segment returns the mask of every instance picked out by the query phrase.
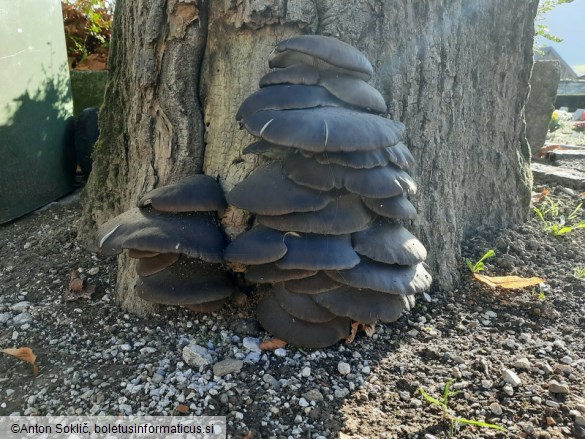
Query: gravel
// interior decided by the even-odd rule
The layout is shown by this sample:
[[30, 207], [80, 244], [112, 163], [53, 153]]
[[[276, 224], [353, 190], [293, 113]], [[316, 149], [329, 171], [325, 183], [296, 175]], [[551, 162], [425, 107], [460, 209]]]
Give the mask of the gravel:
[[[546, 279], [546, 287], [513, 291], [490, 290], [470, 278], [462, 261], [462, 282], [451, 291], [432, 291], [421, 297], [413, 311], [391, 326], [378, 324], [372, 338], [360, 333], [353, 344], [340, 344], [323, 350], [305, 350], [288, 346], [274, 351], [261, 351], [258, 344], [268, 336], [253, 317], [253, 296], [245, 306], [230, 305], [217, 314], [199, 315], [180, 308], [164, 307], [156, 314], [143, 318], [121, 311], [113, 295], [116, 272], [115, 259], [99, 257], [82, 249], [75, 239], [79, 205], [57, 205], [0, 227], [0, 347], [32, 347], [40, 373], [35, 379], [30, 365], [4, 354], [0, 358], [0, 414], [176, 415], [181, 414], [227, 416], [229, 437], [319, 438], [341, 437], [448, 438], [452, 427], [439, 409], [422, 398], [420, 388], [435, 398], [442, 398], [445, 384], [454, 378], [448, 407], [455, 416], [495, 423], [507, 429], [507, 437], [544, 438], [585, 437], [585, 338], [584, 281], [573, 274], [576, 266], [584, 266], [585, 230], [576, 231], [563, 237], [550, 236], [536, 219], [515, 228], [468, 236], [462, 249], [463, 256], [476, 260], [492, 247], [497, 257], [486, 261], [486, 275], [540, 276]], [[86, 283], [97, 286], [95, 295], [70, 301], [69, 272], [77, 268]], [[506, 437], [495, 430], [455, 425], [456, 438]], [[552, 194], [571, 209], [582, 200], [555, 187]]]

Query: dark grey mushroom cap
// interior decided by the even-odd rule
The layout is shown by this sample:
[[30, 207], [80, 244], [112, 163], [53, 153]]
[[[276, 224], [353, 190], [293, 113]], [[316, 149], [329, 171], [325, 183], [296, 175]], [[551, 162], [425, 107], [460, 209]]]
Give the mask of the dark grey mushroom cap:
[[137, 283], [138, 296], [145, 300], [156, 303], [168, 305], [180, 305], [199, 304], [221, 300], [230, 296], [233, 290], [233, 286], [226, 272], [222, 271], [217, 265], [204, 263], [191, 258], [183, 257], [176, 263], [161, 272], [145, 277], [140, 277]]
[[353, 249], [358, 253], [376, 261], [388, 264], [411, 265], [415, 265], [425, 260], [427, 255], [427, 251], [419, 240], [401, 225], [382, 218], [378, 218], [365, 230], [352, 234]]
[[295, 279], [299, 279], [312, 276], [318, 272], [315, 270], [309, 270], [293, 269], [287, 270], [278, 268], [275, 264], [271, 263], [272, 264], [254, 265], [248, 267], [245, 273], [245, 278], [248, 282], [255, 283], [273, 283], [282, 282]]
[[330, 235], [308, 234], [287, 233], [284, 238], [286, 246], [288, 250], [282, 258], [274, 264], [282, 269], [328, 270], [335, 270], [351, 268], [358, 264], [361, 259], [353, 249], [350, 235]]
[[326, 309], [314, 302], [311, 296], [307, 295], [293, 293], [287, 290], [282, 283], [274, 285], [270, 292], [281, 307], [289, 314], [299, 319], [313, 323], [321, 323], [333, 320], [337, 316]]
[[157, 273], [167, 268], [171, 265], [175, 263], [179, 258], [179, 254], [167, 253], [157, 255], [153, 257], [147, 258], [140, 258], [136, 266], [136, 271], [139, 276], [144, 277], [152, 275]]
[[323, 72], [318, 85], [324, 87], [327, 91], [340, 100], [350, 105], [378, 113], [386, 113], [387, 109], [385, 101], [380, 92], [363, 80], [355, 77], [343, 75], [331, 72]]
[[265, 215], [280, 215], [295, 212], [309, 212], [324, 208], [331, 202], [331, 196], [297, 185], [285, 176], [279, 162], [273, 162], [256, 169], [245, 179], [233, 188], [227, 195], [228, 203], [235, 206], [253, 213]]
[[244, 148], [243, 154], [247, 154], [251, 153], [255, 154], [259, 154], [272, 159], [280, 160], [288, 156], [290, 152], [295, 150], [290, 148], [290, 147], [272, 144], [263, 140], [258, 141], [253, 143]]
[[259, 302], [257, 309], [257, 315], [258, 319], [264, 328], [274, 336], [294, 345], [307, 348], [323, 348], [332, 345], [348, 336], [350, 331], [350, 321], [346, 318], [336, 318], [330, 321], [323, 323], [312, 323], [304, 321], [294, 317], [285, 311], [278, 303], [272, 295], [268, 294]]
[[321, 35], [301, 35], [279, 42], [268, 60], [270, 68], [279, 67], [287, 67], [294, 64], [301, 63], [314, 66], [320, 70], [337, 70], [369, 80], [374, 72], [372, 66], [364, 54], [354, 47], [335, 38]]
[[353, 194], [346, 194], [337, 197], [323, 209], [313, 212], [293, 213], [277, 216], [258, 215], [257, 218], [258, 223], [274, 229], [287, 232], [291, 231], [309, 233], [326, 234], [337, 235], [351, 233], [365, 229], [375, 217], [369, 210], [365, 208], [359, 197]]
[[384, 148], [398, 143], [402, 138], [404, 131], [404, 125], [400, 122], [395, 121], [373, 114], [358, 112], [346, 108], [328, 107], [315, 108], [299, 110], [260, 110], [242, 120], [246, 129], [253, 135], [275, 144], [292, 147], [312, 152], [369, 151]]
[[[302, 155], [307, 158], [311, 158], [324, 165], [334, 164], [357, 169], [367, 169], [382, 166], [386, 166], [390, 161], [388, 155], [383, 148], [379, 150], [367, 151], [341, 152], [335, 152], [319, 153], [313, 154], [305, 151], [301, 151]], [[289, 152], [290, 148], [284, 147]], [[286, 158], [287, 154], [280, 158]]]
[[179, 214], [170, 215], [147, 209], [133, 208], [107, 222], [99, 228], [97, 235], [98, 247], [104, 255], [117, 255], [124, 249], [132, 249], [141, 251], [163, 253], [178, 253], [201, 259], [208, 262], [222, 262], [223, 250], [227, 244], [225, 237], [211, 214], [207, 213]]
[[263, 110], [282, 110], [305, 109], [320, 107], [338, 107], [344, 104], [336, 98], [325, 89], [319, 86], [303, 85], [294, 85], [286, 84], [284, 85], [276, 85], [258, 90], [247, 97], [239, 108], [236, 114], [236, 120], [239, 121], [244, 118], [248, 118], [258, 111]]
[[158, 252], [143, 251], [132, 249], [128, 249], [128, 256], [132, 258], [138, 258], [136, 259], [144, 258], [148, 258], [160, 255], [160, 253]]
[[207, 302], [200, 304], [195, 304], [183, 305], [188, 309], [195, 312], [205, 313], [219, 311], [225, 304], [227, 299], [217, 300], [218, 301]]
[[392, 322], [397, 320], [401, 315], [404, 308], [403, 300], [401, 296], [363, 289], [364, 290], [343, 286], [336, 289], [310, 296], [310, 298], [337, 316], [347, 317], [355, 321], [366, 324], [373, 323], [378, 320], [385, 322]]
[[324, 273], [321, 271], [314, 275], [306, 278], [295, 280], [285, 281], [285, 287], [292, 292], [302, 294], [316, 294], [338, 288], [341, 284], [336, 282]]
[[164, 212], [189, 212], [218, 211], [226, 208], [226, 202], [222, 188], [216, 180], [209, 176], [201, 174], [190, 177], [177, 183], [157, 188], [143, 195], [137, 204], [140, 207], [151, 205], [153, 209]]
[[256, 226], [236, 237], [226, 248], [224, 252], [224, 260], [232, 262], [251, 265], [265, 264], [276, 261], [282, 258], [287, 253], [287, 246], [284, 242], [284, 233], [261, 226]]
[[403, 142], [400, 142], [395, 145], [386, 148], [384, 152], [387, 156], [389, 162], [393, 163], [403, 169], [408, 169], [414, 164], [415, 160], [411, 153], [407, 147]]
[[319, 71], [314, 67], [304, 64], [295, 64], [285, 68], [277, 69], [266, 74], [260, 79], [259, 84], [261, 88], [274, 85], [285, 84], [310, 85], [317, 85], [320, 77]]
[[298, 154], [287, 157], [283, 162], [283, 169], [288, 178], [298, 184], [312, 189], [330, 191], [328, 190], [345, 188], [350, 192], [369, 198], [386, 198], [396, 196], [408, 191], [416, 193], [416, 183], [406, 172], [390, 164], [386, 166], [367, 169], [356, 169], [333, 164], [327, 165], [321, 165], [317, 161], [308, 159]]
[[432, 279], [430, 275], [424, 267], [423, 263], [414, 266], [394, 265], [390, 265], [377, 262], [362, 258], [360, 264], [350, 270], [330, 271], [324, 272], [337, 282], [357, 288], [363, 288], [391, 294], [405, 295], [409, 295], [421, 292], [426, 290], [430, 287]]
[[417, 212], [415, 208], [405, 195], [399, 195], [397, 197], [373, 199], [363, 197], [362, 200], [366, 207], [373, 212], [381, 216], [392, 219], [412, 219], [416, 217]]

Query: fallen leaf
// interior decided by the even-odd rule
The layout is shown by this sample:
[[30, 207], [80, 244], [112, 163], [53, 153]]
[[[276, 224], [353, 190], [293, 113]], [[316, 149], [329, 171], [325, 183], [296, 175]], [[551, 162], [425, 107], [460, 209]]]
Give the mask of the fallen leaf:
[[189, 408], [187, 405], [181, 404], [176, 407], [176, 411], [183, 414], [187, 414], [189, 412]]
[[84, 299], [91, 300], [96, 291], [96, 286], [91, 284], [90, 284], [78, 291], [74, 291], [66, 296], [64, 299], [66, 301], [74, 301], [80, 299]]
[[350, 344], [354, 341], [360, 324], [358, 323], [360, 322], [352, 322], [351, 324], [351, 328], [350, 333], [346, 339], [345, 340], [346, 344]]
[[550, 190], [548, 188], [544, 188], [541, 192], [532, 196], [532, 202], [534, 203], [538, 203], [540, 202], [546, 197], [550, 194]]
[[537, 156], [541, 158], [545, 157], [549, 152], [557, 150], [563, 150], [565, 149], [560, 146], [562, 145], [548, 145], [539, 149], [537, 153]]
[[25, 347], [21, 348], [10, 348], [2, 349], [1, 352], [5, 353], [11, 356], [13, 356], [32, 365], [33, 371], [33, 375], [37, 376], [39, 372], [38, 366], [34, 365], [37, 357], [33, 352], [31, 348]]
[[265, 350], [275, 350], [279, 348], [284, 348], [287, 344], [287, 342], [277, 338], [271, 338], [273, 339], [268, 339], [259, 344], [260, 349]]
[[517, 276], [488, 276], [475, 273], [473, 275], [476, 279], [485, 284], [493, 288], [498, 287], [506, 289], [518, 289], [536, 285], [545, 282], [545, 280], [538, 277], [524, 278]]
[[249, 431], [243, 439], [253, 439], [253, 435], [252, 431]]

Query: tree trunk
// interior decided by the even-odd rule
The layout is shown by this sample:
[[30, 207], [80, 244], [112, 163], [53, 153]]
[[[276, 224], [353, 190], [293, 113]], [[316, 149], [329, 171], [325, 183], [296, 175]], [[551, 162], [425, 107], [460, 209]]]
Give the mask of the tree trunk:
[[[267, 59], [275, 43], [296, 34], [314, 33], [334, 36], [364, 51], [376, 71], [371, 83], [384, 94], [391, 118], [405, 122], [407, 129], [406, 142], [418, 162], [410, 174], [419, 182], [419, 191], [413, 201], [420, 214], [411, 229], [429, 249], [429, 265], [439, 288], [448, 289], [455, 285], [461, 264], [460, 243], [465, 237], [489, 227], [501, 227], [523, 221], [528, 213], [531, 180], [523, 114], [532, 62], [533, 23], [538, 1], [422, 0], [389, 1], [361, 0], [346, 2], [331, 0], [182, 0], [155, 0], [140, 2], [118, 0], [115, 18], [110, 77], [100, 121], [102, 133], [94, 154], [94, 168], [85, 192], [81, 237], [89, 237], [96, 226], [133, 205], [141, 193], [200, 171], [218, 178], [227, 192], [258, 166], [259, 157], [240, 153], [254, 139], [236, 125], [234, 114], [244, 98], [258, 88], [258, 79], [268, 71]], [[123, 306], [138, 312], [148, 311], [134, 296], [134, 268], [127, 258], [120, 258], [117, 291]], [[248, 217], [242, 212], [231, 208], [222, 220], [230, 235], [248, 228]]]

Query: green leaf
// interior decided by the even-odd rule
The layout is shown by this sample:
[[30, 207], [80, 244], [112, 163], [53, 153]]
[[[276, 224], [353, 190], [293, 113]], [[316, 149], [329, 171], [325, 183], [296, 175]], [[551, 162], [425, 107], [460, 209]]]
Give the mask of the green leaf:
[[498, 425], [494, 424], [487, 423], [483, 421], [479, 421], [471, 420], [463, 418], [458, 418], [456, 417], [451, 419], [454, 421], [463, 424], [473, 425], [481, 427], [485, 427], [494, 429], [502, 431], [507, 431], [506, 429]]
[[465, 262], [470, 271], [474, 272], [474, 266], [472, 262], [468, 257], [466, 260], [465, 258]]
[[472, 271], [475, 273], [482, 271], [485, 269], [484, 263], [480, 261], [481, 262], [476, 263], [474, 266]]

